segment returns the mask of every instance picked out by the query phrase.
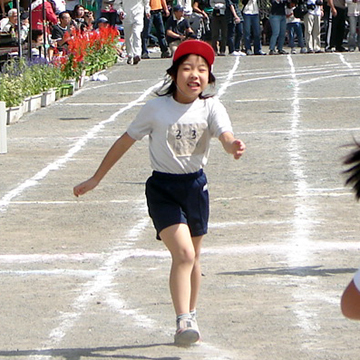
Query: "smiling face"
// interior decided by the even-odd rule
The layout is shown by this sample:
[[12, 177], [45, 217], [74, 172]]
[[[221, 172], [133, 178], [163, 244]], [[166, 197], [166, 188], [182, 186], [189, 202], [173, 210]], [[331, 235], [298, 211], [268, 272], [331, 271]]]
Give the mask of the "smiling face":
[[177, 72], [176, 83], [176, 90], [174, 94], [174, 99], [179, 102], [184, 104], [193, 102], [198, 98], [200, 94], [204, 91], [207, 86], [209, 82], [209, 67], [205, 59], [198, 55], [191, 54], [180, 64]]

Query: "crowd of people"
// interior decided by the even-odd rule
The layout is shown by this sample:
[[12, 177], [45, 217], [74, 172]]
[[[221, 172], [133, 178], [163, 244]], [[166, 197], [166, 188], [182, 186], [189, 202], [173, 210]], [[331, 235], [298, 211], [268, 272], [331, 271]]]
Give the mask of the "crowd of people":
[[[55, 53], [62, 55], [67, 53], [68, 40], [78, 32], [96, 31], [100, 28], [110, 26], [110, 22], [108, 18], [103, 16], [97, 17], [95, 13], [84, 6], [80, 4], [76, 4], [72, 10], [66, 10], [66, 1], [55, 2], [48, 0], [33, 0], [27, 9], [21, 8], [21, 13], [19, 18], [17, 7], [13, 7], [9, 9], [6, 16], [2, 15], [0, 22], [0, 40], [13, 45], [18, 45], [19, 41], [25, 45], [26, 52], [30, 49], [33, 57], [39, 57], [51, 59]], [[20, 26], [17, 25], [20, 18]], [[29, 16], [31, 11], [31, 17]]]
[[[66, 43], [73, 30], [90, 31], [102, 26], [118, 26], [125, 40], [128, 64], [137, 64], [140, 60], [150, 58], [148, 45], [156, 44], [160, 49], [162, 57], [171, 57], [181, 42], [189, 38], [204, 40], [210, 44], [218, 56], [266, 55], [261, 46], [265, 43], [269, 45], [269, 55], [289, 53], [283, 46], [287, 43], [292, 54], [301, 53], [320, 53], [326, 51], [355, 51], [360, 44], [358, 33], [360, 10], [360, 3], [355, 0], [312, 0], [156, 0], [35, 0], [26, 8], [22, 7], [19, 28], [17, 10], [9, 0], [0, 0], [1, 15], [0, 26], [0, 34], [9, 34], [17, 38], [20, 30], [22, 41], [26, 41], [29, 27], [29, 6], [32, 13], [31, 22], [33, 46], [38, 47], [40, 40], [48, 44], [48, 48], [60, 51], [66, 50]], [[39, 31], [43, 29], [44, 23], [46, 27], [46, 38], [41, 40]], [[344, 46], [344, 38], [348, 39], [347, 46]], [[46, 22], [42, 21], [45, 12]]]

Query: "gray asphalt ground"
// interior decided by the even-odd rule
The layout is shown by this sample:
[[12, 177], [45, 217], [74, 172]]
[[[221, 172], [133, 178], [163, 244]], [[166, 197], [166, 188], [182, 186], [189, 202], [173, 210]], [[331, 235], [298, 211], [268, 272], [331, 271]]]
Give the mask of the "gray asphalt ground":
[[223, 152], [218, 140], [213, 140], [210, 160], [206, 169], [211, 197], [210, 231], [205, 240], [202, 260], [204, 277], [198, 309], [198, 322], [204, 339], [201, 345], [187, 349], [172, 346], [175, 320], [168, 287], [170, 258], [162, 243], [157, 241], [145, 205], [144, 184], [150, 173], [146, 139], [137, 143], [112, 170], [96, 190], [76, 200], [72, 194], [72, 187], [92, 175], [111, 144], [123, 133], [153, 89], [161, 80], [171, 60], [156, 56], [133, 67], [121, 62], [104, 73], [109, 79], [104, 82], [88, 81], [74, 96], [60, 100], [51, 106], [25, 116], [18, 123], [8, 126], [8, 154], [0, 156], [0, 305], [0, 359], [55, 359], [78, 360], [102, 359], [201, 360], [282, 360], [303, 359], [316, 360], [359, 359], [359, 323], [343, 318], [339, 306], [341, 293], [360, 264], [360, 209], [349, 189], [344, 188], [342, 159], [354, 137], [360, 140], [359, 106], [360, 88], [360, 52], [356, 53], [217, 58], [214, 70], [217, 80], [217, 90], [231, 117], [236, 135], [247, 144], [247, 152], [239, 162]]

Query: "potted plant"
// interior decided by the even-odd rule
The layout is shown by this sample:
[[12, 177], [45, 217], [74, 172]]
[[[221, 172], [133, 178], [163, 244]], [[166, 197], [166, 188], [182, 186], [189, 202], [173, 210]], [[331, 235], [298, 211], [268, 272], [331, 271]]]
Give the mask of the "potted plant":
[[7, 120], [7, 124], [15, 122], [22, 116], [23, 111], [21, 105], [23, 100], [22, 87], [22, 82], [20, 77], [15, 77], [13, 78], [6, 74], [0, 77], [0, 101], [4, 101], [6, 104]]

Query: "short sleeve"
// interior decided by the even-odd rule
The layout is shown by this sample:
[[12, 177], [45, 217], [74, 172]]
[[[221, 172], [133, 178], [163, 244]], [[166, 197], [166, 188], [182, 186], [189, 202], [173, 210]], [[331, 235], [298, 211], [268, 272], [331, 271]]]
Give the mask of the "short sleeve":
[[152, 115], [151, 105], [147, 102], [141, 109], [137, 115], [135, 119], [129, 126], [127, 130], [127, 132], [132, 138], [136, 140], [140, 140], [145, 136], [150, 134], [152, 128], [151, 123], [151, 113]]
[[212, 136], [218, 138], [221, 134], [225, 132], [229, 132], [233, 133], [231, 122], [227, 111], [224, 105], [220, 101], [217, 97], [214, 97], [206, 100], [211, 100], [209, 104], [210, 106], [209, 126], [210, 130]]

